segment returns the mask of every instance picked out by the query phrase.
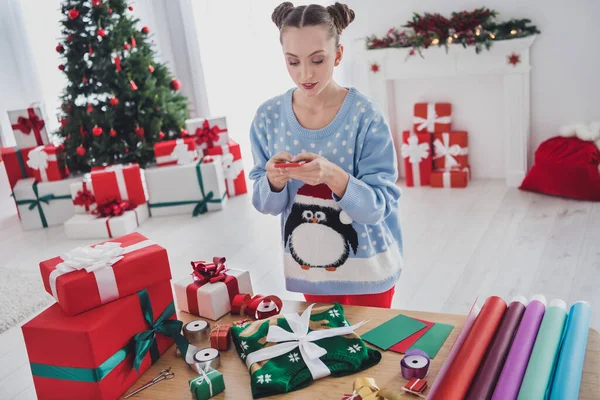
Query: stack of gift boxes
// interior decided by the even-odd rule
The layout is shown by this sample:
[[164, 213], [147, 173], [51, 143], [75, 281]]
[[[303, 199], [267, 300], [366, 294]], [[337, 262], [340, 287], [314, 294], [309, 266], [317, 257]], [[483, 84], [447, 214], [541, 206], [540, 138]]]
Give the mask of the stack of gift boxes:
[[182, 214], [197, 216], [206, 212], [220, 210], [225, 206], [227, 198], [243, 194], [247, 191], [241, 156], [240, 146], [229, 137], [225, 118], [194, 119], [186, 121], [187, 128], [180, 139], [160, 142], [155, 145], [156, 165], [143, 169], [136, 164], [94, 167], [90, 173], [79, 175], [70, 175], [65, 162], [64, 146], [50, 144], [40, 107], [32, 107], [25, 110], [8, 112], [17, 145], [13, 148], [2, 148], [2, 156], [23, 228], [27, 230], [64, 224], [67, 237], [75, 239], [88, 238], [114, 238], [133, 232], [151, 216]]
[[417, 103], [414, 107], [414, 132], [407, 130], [402, 133], [401, 154], [404, 160], [406, 186], [430, 186], [438, 188], [448, 187], [466, 187], [470, 178], [470, 166], [468, 160], [468, 133], [464, 131], [452, 130], [452, 107], [450, 103]]

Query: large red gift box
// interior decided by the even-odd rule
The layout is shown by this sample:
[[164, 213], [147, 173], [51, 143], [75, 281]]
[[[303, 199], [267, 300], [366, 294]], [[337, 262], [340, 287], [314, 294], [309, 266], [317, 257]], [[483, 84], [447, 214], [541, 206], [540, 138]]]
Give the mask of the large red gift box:
[[198, 153], [196, 147], [196, 141], [192, 138], [187, 138], [183, 139], [179, 139], [166, 141], [157, 143], [154, 145], [154, 149], [157, 166], [179, 165], [191, 163], [198, 159]]
[[425, 132], [432, 133], [450, 132], [451, 128], [451, 117], [452, 107], [450, 103], [416, 103], [414, 106], [414, 115], [413, 120], [415, 132], [421, 133]]
[[45, 145], [43, 146], [39, 146], [31, 150], [28, 155], [27, 164], [32, 170], [37, 182], [45, 182], [62, 180], [66, 177], [65, 158], [64, 148], [62, 145], [58, 146], [50, 145]]
[[434, 170], [431, 174], [431, 186], [438, 188], [462, 188], [467, 187], [470, 176], [470, 169], [468, 166], [463, 168], [458, 168], [443, 170]]
[[[126, 391], [174, 342], [172, 338], [164, 335], [165, 326], [176, 323], [164, 323], [168, 320], [176, 320], [176, 315], [170, 282], [164, 281], [135, 294], [128, 296], [117, 301], [74, 317], [67, 316], [57, 303], [52, 305], [21, 327], [26, 347], [38, 399], [51, 400], [82, 400], [116, 399]], [[149, 333], [155, 331], [155, 339], [139, 365], [139, 371], [134, 367], [136, 335], [143, 332]]]
[[404, 160], [406, 185], [410, 187], [429, 185], [432, 168], [432, 158], [430, 145], [432, 136], [428, 133], [412, 133], [409, 131], [404, 131], [402, 137], [401, 153]]
[[239, 144], [232, 139], [231, 138], [226, 146], [220, 146], [204, 149], [204, 155], [223, 155], [222, 160], [228, 198], [231, 197], [247, 193], [247, 188], [240, 147]]
[[113, 165], [100, 169], [92, 169], [91, 177], [93, 189], [96, 199], [97, 204], [102, 204], [115, 199], [119, 201], [127, 201], [136, 206], [140, 205], [147, 202], [148, 198], [144, 175], [138, 164], [130, 164], [126, 165]]
[[445, 133], [433, 133], [433, 150], [434, 154], [433, 159], [433, 169], [446, 169], [467, 167], [469, 165], [468, 158], [468, 133], [465, 131], [453, 131]]
[[72, 316], [124, 297], [162, 281], [171, 280], [171, 275], [167, 251], [160, 246], [139, 233], [133, 233], [90, 247], [80, 247], [71, 251], [40, 263], [40, 268], [45, 290], [54, 296], [65, 313]]
[[0, 148], [1, 153], [11, 189], [15, 186], [20, 179], [24, 179], [30, 177], [34, 177], [33, 170], [27, 165], [28, 153], [35, 148], [19, 149], [16, 147], [6, 147], [4, 148]]

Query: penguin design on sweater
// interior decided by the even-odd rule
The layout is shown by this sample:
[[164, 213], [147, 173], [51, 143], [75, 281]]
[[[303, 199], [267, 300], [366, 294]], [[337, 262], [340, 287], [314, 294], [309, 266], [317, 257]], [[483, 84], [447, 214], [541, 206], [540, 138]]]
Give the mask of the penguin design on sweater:
[[352, 226], [352, 219], [337, 204], [333, 198], [331, 189], [324, 184], [314, 186], [306, 184], [297, 191], [292, 209], [286, 221], [284, 236], [285, 245], [289, 245], [291, 256], [305, 270], [312, 268], [324, 268], [328, 271], [334, 271], [346, 262], [351, 251], [356, 254], [358, 246], [358, 234]]

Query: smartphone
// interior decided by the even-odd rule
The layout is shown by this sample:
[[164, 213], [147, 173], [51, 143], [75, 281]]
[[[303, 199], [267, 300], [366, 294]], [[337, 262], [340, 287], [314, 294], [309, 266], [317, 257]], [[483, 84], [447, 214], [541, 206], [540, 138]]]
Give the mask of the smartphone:
[[292, 168], [299, 167], [305, 164], [307, 162], [303, 161], [298, 161], [300, 162], [293, 162], [295, 163], [287, 162], [275, 163], [274, 166], [276, 168]]

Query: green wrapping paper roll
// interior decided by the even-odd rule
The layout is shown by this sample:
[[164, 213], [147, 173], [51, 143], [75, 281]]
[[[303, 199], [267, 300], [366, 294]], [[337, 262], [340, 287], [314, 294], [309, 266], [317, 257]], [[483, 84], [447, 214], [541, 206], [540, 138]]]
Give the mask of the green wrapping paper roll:
[[550, 304], [543, 318], [519, 393], [518, 400], [545, 400], [547, 391], [550, 386], [552, 374], [559, 352], [560, 344], [567, 316], [567, 304], [562, 300], [558, 299], [554, 299]]

